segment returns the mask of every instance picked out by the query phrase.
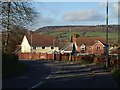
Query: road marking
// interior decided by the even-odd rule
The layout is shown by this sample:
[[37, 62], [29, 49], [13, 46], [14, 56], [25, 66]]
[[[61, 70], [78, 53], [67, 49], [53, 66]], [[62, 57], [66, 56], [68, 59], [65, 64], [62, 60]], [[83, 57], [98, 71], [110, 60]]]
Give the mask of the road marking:
[[39, 83], [30, 88], [29, 90], [33, 89], [39, 86], [40, 86], [46, 82], [39, 82]]
[[[43, 84], [46, 82], [42, 81], [40, 82], [29, 89], [30, 90], [38, 87], [39, 86], [43, 85]], [[46, 80], [50, 78], [51, 78], [52, 75], [50, 75], [45, 78]]]
[[53, 75], [48, 75], [50, 76], [46, 77], [46, 79], [48, 79]]

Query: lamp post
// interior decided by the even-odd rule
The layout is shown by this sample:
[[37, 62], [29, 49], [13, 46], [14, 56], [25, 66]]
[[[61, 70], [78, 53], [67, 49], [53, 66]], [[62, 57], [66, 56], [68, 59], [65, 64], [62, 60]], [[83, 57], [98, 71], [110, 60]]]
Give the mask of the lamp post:
[[106, 68], [110, 67], [109, 66], [109, 52], [108, 39], [108, 0], [107, 0], [106, 5]]

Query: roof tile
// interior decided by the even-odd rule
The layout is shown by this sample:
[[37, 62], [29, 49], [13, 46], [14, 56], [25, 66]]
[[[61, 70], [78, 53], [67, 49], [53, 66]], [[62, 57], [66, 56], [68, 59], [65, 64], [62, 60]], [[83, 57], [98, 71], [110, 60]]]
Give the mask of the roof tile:
[[54, 46], [56, 46], [58, 41], [54, 36], [47, 35], [43, 35], [32, 33], [34, 34], [27, 34], [26, 36], [30, 45], [32, 44], [32, 46], [53, 46], [54, 43]]

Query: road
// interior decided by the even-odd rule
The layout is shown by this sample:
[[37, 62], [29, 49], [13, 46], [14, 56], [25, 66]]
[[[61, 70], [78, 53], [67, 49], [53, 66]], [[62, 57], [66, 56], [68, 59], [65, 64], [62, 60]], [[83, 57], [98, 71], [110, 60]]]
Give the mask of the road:
[[29, 90], [31, 90], [35, 88], [116, 88], [118, 87], [117, 84], [109, 71], [103, 68], [97, 66], [93, 64], [86, 65], [82, 65], [70, 63], [61, 63], [58, 61], [53, 62], [49, 61], [22, 61], [22, 62], [27, 64], [31, 66], [31, 68], [27, 71], [22, 74], [12, 78], [7, 79], [3, 79], [3, 88], [25, 88]]
[[51, 72], [51, 68], [48, 68], [50, 67], [45, 64], [50, 63], [49, 61], [20, 61], [30, 66], [30, 69], [29, 69], [25, 72], [21, 74], [11, 78], [7, 78], [2, 80], [2, 88], [27, 88], [31, 87], [41, 81], [45, 79], [44, 78], [51, 74], [52, 70]]

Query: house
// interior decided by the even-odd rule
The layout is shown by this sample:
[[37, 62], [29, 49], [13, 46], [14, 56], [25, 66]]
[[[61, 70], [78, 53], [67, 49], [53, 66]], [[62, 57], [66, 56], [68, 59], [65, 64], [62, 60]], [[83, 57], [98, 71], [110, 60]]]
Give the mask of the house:
[[120, 53], [120, 45], [111, 49], [110, 50], [110, 55], [119, 55]]
[[46, 53], [50, 54], [54, 52], [54, 51], [58, 52], [59, 51], [59, 47], [57, 46], [58, 42], [58, 40], [53, 36], [47, 35], [43, 35], [32, 33], [30, 34], [24, 35], [21, 45], [21, 52], [24, 53], [31, 53], [29, 52], [34, 53]]
[[103, 37], [77, 37], [77, 39], [75, 35], [72, 36], [72, 41], [75, 48], [78, 53], [83, 54], [105, 54], [105, 43], [106, 39]]

